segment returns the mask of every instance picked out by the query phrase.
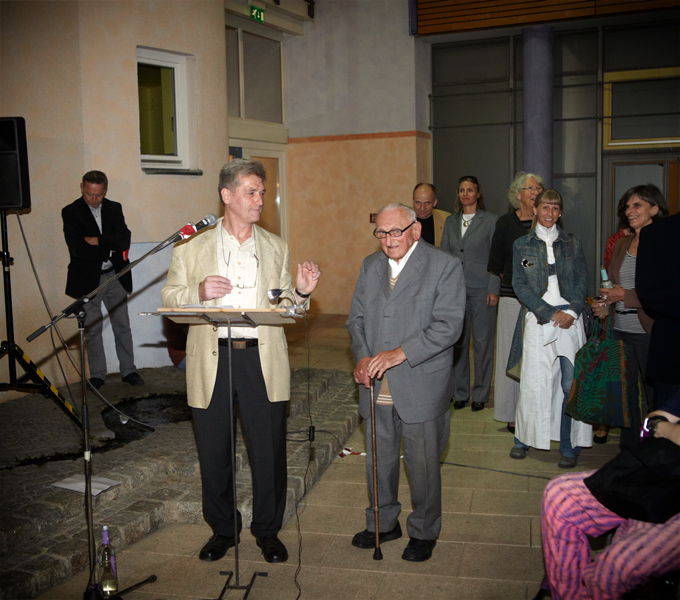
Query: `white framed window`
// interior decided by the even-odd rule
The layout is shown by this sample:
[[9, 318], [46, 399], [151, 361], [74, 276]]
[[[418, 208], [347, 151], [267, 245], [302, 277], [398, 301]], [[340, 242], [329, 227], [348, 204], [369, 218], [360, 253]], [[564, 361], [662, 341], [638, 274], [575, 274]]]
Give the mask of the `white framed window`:
[[193, 167], [191, 157], [189, 122], [189, 90], [190, 71], [194, 63], [194, 56], [181, 53], [143, 47], [137, 47], [137, 65], [139, 104], [141, 165], [144, 170], [188, 170]]
[[288, 143], [288, 132], [285, 122], [285, 112], [283, 86], [284, 76], [284, 65], [282, 43], [284, 38], [281, 32], [227, 13], [226, 22], [227, 110], [229, 118], [229, 131], [230, 137], [274, 143]]

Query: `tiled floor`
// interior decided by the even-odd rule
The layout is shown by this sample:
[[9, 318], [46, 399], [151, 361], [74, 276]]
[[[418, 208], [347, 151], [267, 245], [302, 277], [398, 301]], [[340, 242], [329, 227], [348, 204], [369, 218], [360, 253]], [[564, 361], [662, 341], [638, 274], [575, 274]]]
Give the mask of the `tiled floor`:
[[[298, 560], [301, 567], [296, 579], [302, 591], [300, 598], [312, 600], [359, 600], [518, 599], [533, 598], [543, 574], [540, 540], [540, 504], [542, 491], [549, 478], [558, 474], [559, 451], [531, 451], [523, 462], [508, 458], [513, 439], [501, 423], [493, 421], [490, 408], [473, 414], [468, 408], [452, 413], [450, 445], [442, 459], [443, 507], [442, 531], [431, 560], [423, 563], [409, 563], [400, 559], [407, 537], [382, 544], [383, 561], [373, 561], [373, 551], [351, 547], [351, 536], [365, 527], [366, 490], [364, 457], [359, 454], [366, 447], [361, 427], [346, 445], [353, 453], [336, 459], [298, 508], [298, 518], [291, 519], [279, 535], [291, 552], [288, 563], [276, 565], [265, 564], [253, 538], [245, 531], [239, 549], [240, 585], [247, 585], [254, 571], [265, 571], [269, 576], [256, 578], [249, 599], [294, 600], [299, 592], [295, 582]], [[122, 589], [155, 573], [159, 580], [124, 596], [130, 599], [218, 599], [226, 579], [219, 570], [234, 569], [234, 550], [216, 564], [198, 561], [198, 552], [211, 533], [207, 525], [169, 525], [119, 553], [118, 562]], [[353, 365], [343, 316], [310, 316], [308, 328], [310, 367], [350, 370]], [[83, 572], [39, 597], [54, 600], [81, 598], [88, 576]], [[617, 451], [616, 437], [606, 445], [584, 450], [578, 469], [597, 469]], [[307, 366], [304, 323], [299, 323], [288, 332], [292, 367]], [[400, 491], [403, 510], [400, 519], [404, 533], [409, 504], [408, 478], [403, 470]], [[244, 598], [244, 590], [230, 590], [223, 598]]]

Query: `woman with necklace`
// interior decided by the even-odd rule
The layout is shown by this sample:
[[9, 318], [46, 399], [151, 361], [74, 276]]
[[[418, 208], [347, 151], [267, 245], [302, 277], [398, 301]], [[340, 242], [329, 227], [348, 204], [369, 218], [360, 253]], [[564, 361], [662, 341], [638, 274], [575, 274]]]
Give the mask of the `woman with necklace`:
[[[453, 214], [445, 221], [441, 248], [460, 259], [463, 265], [466, 287], [466, 306], [463, 330], [460, 338], [454, 347], [454, 409], [463, 409], [472, 396], [472, 411], [482, 410], [489, 398], [493, 368], [493, 355], [496, 313], [500, 283], [499, 277], [487, 271], [490, 248], [498, 216], [484, 210], [484, 202], [479, 182], [475, 176], [464, 176], [459, 179], [458, 192]], [[471, 334], [473, 339], [475, 378], [471, 394], [470, 383], [470, 367], [469, 352]]]
[[498, 219], [492, 242], [487, 269], [491, 274], [500, 276], [501, 281], [496, 332], [495, 374], [494, 393], [494, 420], [507, 423], [507, 430], [511, 433], [515, 434], [515, 417], [519, 393], [519, 382], [507, 375], [506, 370], [515, 327], [521, 306], [512, 286], [513, 242], [526, 234], [531, 230], [535, 198], [544, 189], [544, 179], [539, 175], [530, 173], [518, 172], [509, 187], [508, 196], [512, 209]]
[[[614, 285], [613, 289], [600, 289], [602, 301], [595, 304], [593, 308], [594, 313], [602, 319], [608, 313], [614, 320], [614, 337], [618, 340], [623, 340], [626, 348], [626, 382], [627, 398], [631, 417], [630, 428], [621, 428], [621, 445], [634, 445], [639, 443], [639, 434], [641, 423], [641, 415], [654, 410], [653, 389], [645, 382], [648, 350], [653, 319], [643, 310], [635, 289], [635, 273], [640, 231], [655, 220], [665, 217], [668, 211], [665, 200], [659, 189], [653, 184], [634, 186], [625, 193], [620, 204], [619, 218], [623, 226], [628, 228], [634, 232], [618, 241], [612, 255], [609, 272], [609, 276]], [[639, 374], [641, 374], [648, 409], [640, 413]], [[603, 308], [609, 304], [609, 309]]]

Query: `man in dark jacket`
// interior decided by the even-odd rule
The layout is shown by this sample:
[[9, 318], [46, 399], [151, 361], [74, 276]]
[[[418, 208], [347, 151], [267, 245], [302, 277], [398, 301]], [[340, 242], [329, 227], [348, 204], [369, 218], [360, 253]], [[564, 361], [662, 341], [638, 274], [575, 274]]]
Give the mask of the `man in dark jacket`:
[[[64, 233], [70, 256], [66, 289], [66, 294], [74, 298], [79, 298], [88, 294], [119, 272], [129, 263], [127, 256], [131, 239], [131, 234], [125, 223], [121, 205], [105, 198], [108, 187], [108, 179], [102, 171], [90, 171], [84, 175], [80, 186], [82, 196], [62, 210]], [[144, 381], [138, 374], [134, 363], [133, 344], [127, 305], [127, 294], [132, 291], [132, 278], [129, 272], [97, 294], [86, 306], [85, 333], [91, 383], [98, 389], [104, 384], [107, 368], [102, 336], [102, 318], [101, 305], [103, 300], [110, 318], [123, 381], [132, 385], [143, 385]]]
[[680, 393], [680, 346], [677, 341], [680, 334], [680, 319], [677, 308], [677, 301], [680, 290], [680, 279], [678, 275], [677, 245], [680, 232], [680, 213], [667, 218], [660, 219], [640, 231], [640, 240], [636, 264], [636, 290], [645, 311], [654, 318], [649, 345], [647, 375], [654, 383], [654, 404], [657, 408]]

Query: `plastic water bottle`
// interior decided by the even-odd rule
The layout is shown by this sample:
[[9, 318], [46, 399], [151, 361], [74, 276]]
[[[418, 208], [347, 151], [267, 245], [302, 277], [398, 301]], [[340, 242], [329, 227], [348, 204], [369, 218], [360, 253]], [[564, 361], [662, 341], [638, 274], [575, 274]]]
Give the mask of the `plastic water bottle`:
[[102, 545], [98, 554], [98, 581], [102, 587], [103, 595], [106, 598], [116, 595], [118, 591], [118, 584], [115, 551], [109, 540], [109, 530], [108, 526], [103, 526], [102, 531]]
[[[600, 270], [601, 276], [601, 283], [600, 287], [604, 289], [613, 289], [613, 282], [609, 279], [607, 271], [604, 265], [605, 264], [601, 264]], [[598, 297], [598, 301], [597, 304], [600, 308], [600, 317], [603, 318], [608, 315], [609, 310], [607, 301], [608, 299], [608, 294], [603, 293], [601, 297]]]
[[601, 288], [609, 289], [613, 289], [613, 282], [609, 279], [607, 271], [604, 265], [605, 264], [601, 264], [600, 270], [601, 276]]

